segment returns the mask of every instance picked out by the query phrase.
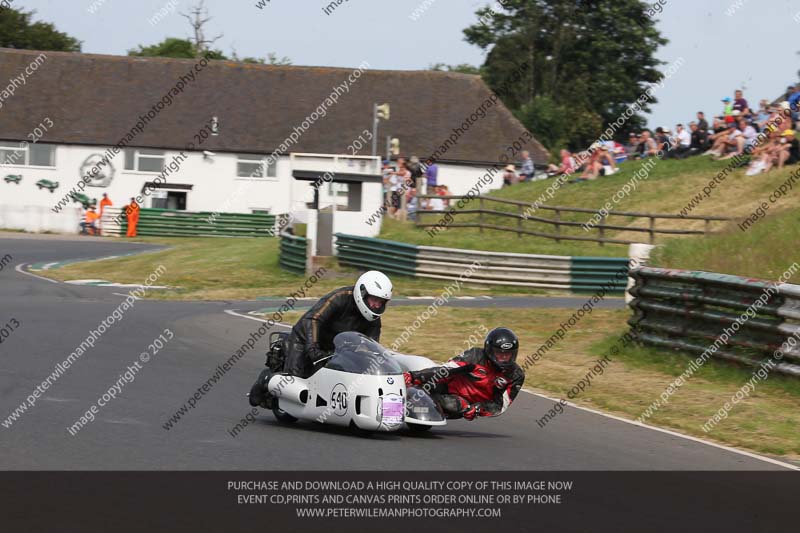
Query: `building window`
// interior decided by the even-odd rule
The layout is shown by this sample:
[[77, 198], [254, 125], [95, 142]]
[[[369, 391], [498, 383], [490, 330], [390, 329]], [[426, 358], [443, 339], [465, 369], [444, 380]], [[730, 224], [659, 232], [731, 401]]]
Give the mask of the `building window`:
[[163, 170], [165, 159], [165, 152], [157, 150], [147, 150], [125, 149], [125, 170], [142, 172], [159, 173]]
[[55, 167], [55, 146], [46, 144], [31, 144], [25, 143], [23, 147], [20, 143], [0, 142], [0, 164], [7, 165], [33, 166], [48, 167]]
[[266, 178], [273, 178], [277, 177], [277, 162], [271, 158], [268, 165], [268, 160], [264, 156], [252, 154], [239, 154], [237, 161], [237, 177]]

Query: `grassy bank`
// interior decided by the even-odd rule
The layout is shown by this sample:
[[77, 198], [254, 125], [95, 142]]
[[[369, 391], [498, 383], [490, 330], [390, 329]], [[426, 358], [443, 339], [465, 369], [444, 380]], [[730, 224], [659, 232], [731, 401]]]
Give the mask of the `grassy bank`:
[[[649, 423], [674, 429], [680, 432], [759, 452], [796, 458], [800, 457], [800, 433], [796, 430], [800, 422], [800, 381], [775, 375], [757, 385], [755, 392], [731, 411], [729, 417], [706, 434], [701, 427], [751, 376], [751, 370], [712, 360], [705, 365], [650, 419]], [[446, 307], [416, 330], [400, 351], [422, 355], [443, 361], [467, 347], [470, 335], [483, 339], [479, 332], [502, 324], [513, 329], [521, 338], [520, 361], [537, 350], [574, 311], [565, 309], [531, 309], [521, 313], [516, 309], [471, 309]], [[576, 403], [635, 420], [687, 366], [689, 358], [683, 355], [632, 346], [613, 357], [603, 374], [593, 379], [591, 387], [574, 399]], [[629, 311], [595, 309], [527, 371], [526, 386], [551, 396], [567, 399], [567, 392], [604, 356], [627, 329], [624, 324]], [[390, 346], [425, 308], [398, 306], [390, 309], [383, 321], [382, 344]], [[294, 313], [285, 317], [292, 324], [301, 314]], [[538, 431], [548, 431], [536, 428], [533, 417], [529, 423]], [[544, 417], [545, 411], [532, 416]]]
[[[661, 160], [650, 169], [648, 177], [640, 179], [634, 190], [615, 204], [611, 199], [642, 169], [643, 161], [623, 162], [618, 173], [589, 182], [565, 185], [555, 191], [553, 198], [546, 201], [547, 205], [585, 208], [598, 210], [608, 202], [612, 203], [614, 211], [668, 214], [678, 215], [729, 162], [717, 162], [706, 156], [699, 156], [684, 160]], [[383, 227], [381, 237], [426, 245], [543, 254], [597, 256], [624, 256], [627, 252], [627, 245], [607, 244], [603, 246], [589, 242], [563, 240], [558, 244], [554, 240], [526, 235], [521, 238], [512, 233], [486, 229], [483, 233], [471, 228], [450, 228], [431, 237], [425, 229], [418, 229], [411, 223], [390, 222]], [[743, 168], [735, 170], [688, 214], [694, 215], [709, 215], [739, 218], [747, 216], [796, 170], [797, 165], [763, 175], [747, 177]], [[520, 184], [488, 193], [493, 197], [533, 203], [551, 186], [553, 179]], [[800, 207], [800, 187], [796, 186], [771, 209], [770, 215]], [[656, 228], [703, 230], [703, 221], [669, 220], [658, 219]], [[647, 243], [648, 233], [608, 230], [606, 236]], [[646, 229], [648, 220], [628, 217], [611, 217], [608, 223]], [[516, 228], [515, 219], [484, 214], [483, 222]], [[523, 228], [554, 234], [554, 226], [528, 220], [523, 222]], [[582, 236], [597, 236], [597, 232], [586, 232], [581, 226], [561, 228], [561, 235]], [[588, 222], [592, 215], [561, 213], [561, 220], [583, 224]], [[486, 202], [485, 208], [508, 212], [519, 213], [519, 208]], [[698, 238], [657, 236], [658, 244]], [[478, 222], [478, 215], [467, 214], [456, 217], [458, 222]], [[534, 214], [550, 219], [554, 218], [554, 212], [539, 210]], [[718, 232], [727, 226], [715, 221], [710, 229]], [[426, 223], [436, 223], [440, 217], [430, 215], [423, 218]], [[473, 201], [467, 208], [478, 209], [478, 201]]]
[[[652, 264], [665, 267], [695, 270], [701, 270], [753, 277], [775, 281], [796, 261], [800, 261], [800, 253], [795, 246], [800, 240], [800, 209], [792, 209], [783, 212], [769, 213], [746, 231], [742, 231], [737, 227], [732, 227], [722, 234], [707, 238], [671, 240], [666, 246], [657, 248], [654, 254]], [[789, 280], [793, 283], [800, 283], [800, 280]]]

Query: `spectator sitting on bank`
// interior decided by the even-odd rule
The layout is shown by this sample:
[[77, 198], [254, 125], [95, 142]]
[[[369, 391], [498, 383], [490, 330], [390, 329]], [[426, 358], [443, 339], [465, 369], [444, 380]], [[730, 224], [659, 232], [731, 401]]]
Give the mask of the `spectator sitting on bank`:
[[742, 133], [745, 140], [745, 149], [753, 150], [757, 141], [758, 133], [754, 126], [746, 119], [742, 118], [739, 122], [739, 128]]
[[728, 129], [720, 133], [720, 136], [716, 139], [714, 144], [709, 152], [715, 159], [734, 157], [735, 155], [743, 153], [745, 144], [745, 140], [742, 133], [738, 128], [736, 124], [732, 122], [728, 125]]
[[708, 133], [700, 129], [697, 123], [693, 122], [690, 125], [691, 135], [690, 150], [686, 157], [698, 155], [704, 152], [710, 148], [708, 144]]
[[600, 149], [595, 145], [593, 145], [594, 150], [592, 151], [584, 170], [580, 177], [580, 181], [591, 180], [597, 179], [600, 175], [603, 168], [603, 164], [600, 159], [607, 157], [607, 151]]
[[515, 167], [513, 164], [509, 164], [504, 168], [503, 181], [503, 186], [510, 186], [516, 184], [518, 180]]
[[665, 154], [665, 158], [669, 158], [682, 159], [688, 156], [691, 149], [691, 134], [686, 130], [682, 124], [676, 124], [676, 133], [671, 137], [670, 142], [671, 150]]
[[778, 156], [778, 168], [783, 169], [785, 164], [795, 164], [800, 162], [800, 144], [793, 130], [787, 129], [782, 133], [782, 137], [780, 141], [781, 147]]
[[638, 147], [640, 143], [640, 137], [636, 133], [632, 132], [629, 134], [628, 141], [624, 147], [625, 151], [629, 158], [632, 158], [636, 155]]
[[528, 181], [533, 179], [535, 171], [533, 162], [528, 151], [522, 151], [521, 156], [522, 159], [520, 163], [521, 169], [519, 173], [519, 178], [520, 182]]
[[548, 176], [563, 175], [571, 176], [576, 170], [576, 166], [575, 159], [569, 151], [565, 149], [560, 149], [561, 164], [558, 166], [551, 164], [548, 168]]
[[641, 144], [642, 148], [641, 155], [642, 158], [657, 156], [659, 150], [658, 145], [655, 139], [653, 139], [651, 134], [649, 130], [644, 130], [641, 135]]

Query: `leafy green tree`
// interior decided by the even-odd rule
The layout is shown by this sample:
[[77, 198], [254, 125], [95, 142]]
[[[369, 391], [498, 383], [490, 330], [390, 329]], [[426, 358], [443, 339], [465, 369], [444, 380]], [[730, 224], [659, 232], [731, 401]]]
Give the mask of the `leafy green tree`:
[[[486, 7], [477, 11], [480, 22], [463, 30], [466, 40], [488, 52], [482, 70], [485, 81], [493, 88], [501, 86], [521, 64], [528, 63], [524, 78], [504, 94], [503, 100], [534, 135], [552, 143], [563, 143], [574, 149], [584, 149], [653, 83], [659, 82], [663, 77], [658, 67], [663, 63], [654, 57], [659, 46], [667, 43], [656, 28], [654, 20], [648, 16], [650, 5], [639, 0], [616, 0], [610, 3], [591, 0], [505, 0], [500, 13]], [[644, 127], [645, 118], [640, 114], [630, 117], [618, 133], [621, 139], [627, 132]], [[554, 151], [562, 146], [545, 143]], [[650, 109], [647, 103], [641, 107], [645, 113]]]
[[480, 67], [476, 67], [472, 65], [465, 63], [460, 64], [456, 65], [449, 65], [442, 63], [437, 63], [430, 65], [429, 70], [434, 71], [438, 71], [457, 72], [467, 74], [480, 75], [481, 71]]
[[[171, 38], [167, 38], [160, 43], [145, 47], [140, 45], [137, 49], [129, 50], [127, 55], [131, 56], [154, 57], [185, 58], [189, 59], [198, 57], [202, 55], [191, 41], [185, 39]], [[208, 51], [208, 56], [212, 59], [228, 59], [220, 50]]]
[[20, 49], [55, 51], [81, 52], [81, 42], [65, 33], [57, 31], [53, 24], [42, 22], [31, 22], [35, 11], [26, 12], [8, 7], [0, 9], [0, 47]]

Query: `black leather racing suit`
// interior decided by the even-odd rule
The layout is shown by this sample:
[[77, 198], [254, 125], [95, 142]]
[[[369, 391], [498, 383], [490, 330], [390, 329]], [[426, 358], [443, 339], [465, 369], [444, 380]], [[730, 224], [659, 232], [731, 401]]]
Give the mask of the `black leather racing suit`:
[[353, 296], [353, 286], [338, 288], [324, 296], [310, 309], [304, 314], [294, 326], [284, 345], [285, 361], [283, 371], [292, 375], [305, 378], [312, 374], [314, 362], [324, 357], [334, 350], [333, 338], [339, 333], [351, 331], [359, 332], [379, 342], [381, 327], [381, 318], [371, 322], [366, 320], [358, 309]]
[[499, 416], [508, 408], [517, 396], [524, 382], [525, 372], [516, 364], [505, 370], [498, 369], [486, 356], [482, 348], [472, 348], [453, 358], [443, 365], [410, 373], [413, 385], [422, 387], [431, 393], [432, 398], [443, 408], [447, 418], [461, 418], [465, 410], [472, 406], [479, 406], [478, 417]]

